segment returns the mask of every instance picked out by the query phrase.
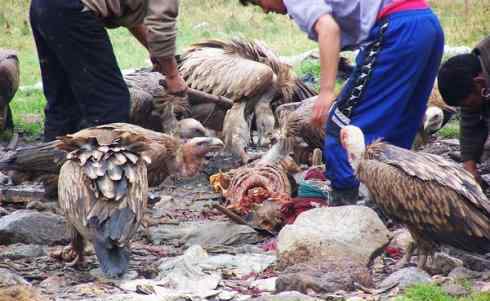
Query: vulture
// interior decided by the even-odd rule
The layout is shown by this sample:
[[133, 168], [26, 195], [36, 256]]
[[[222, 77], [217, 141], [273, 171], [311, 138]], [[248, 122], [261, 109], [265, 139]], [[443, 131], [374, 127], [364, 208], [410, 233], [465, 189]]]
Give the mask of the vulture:
[[109, 125], [85, 130], [59, 138], [57, 148], [68, 153], [59, 173], [58, 192], [58, 202], [68, 222], [71, 234], [71, 249], [75, 256], [75, 260], [70, 264], [75, 265], [83, 261], [84, 241], [89, 241], [94, 247], [96, 256], [105, 275], [111, 278], [119, 278], [127, 271], [130, 257], [129, 246], [129, 241], [136, 232], [141, 222], [147, 204], [148, 190], [147, 170], [146, 166], [150, 161], [149, 157], [145, 157], [144, 152], [149, 150], [149, 144], [145, 137], [137, 133]]
[[[142, 154], [149, 157], [151, 162], [147, 166], [149, 186], [154, 186], [158, 185], [165, 180], [167, 176], [171, 175], [186, 176], [192, 176], [198, 173], [208, 153], [218, 151], [223, 148], [223, 143], [219, 138], [205, 137], [195, 137], [185, 141], [177, 137], [146, 129], [135, 125], [123, 123], [116, 123], [100, 126], [105, 129], [109, 128], [119, 132], [130, 132], [145, 137], [147, 146], [146, 151]], [[24, 173], [33, 174], [34, 176], [43, 175], [49, 175], [56, 177], [62, 164], [64, 163], [65, 159], [64, 153], [56, 147], [62, 142], [56, 139], [55, 141], [50, 142], [18, 149], [14, 153], [0, 161], [0, 170], [15, 170]], [[91, 131], [98, 131], [99, 127], [95, 127], [79, 131], [83, 135], [92, 135]], [[57, 181], [48, 181], [56, 185]]]
[[[254, 115], [260, 143], [264, 144], [269, 141], [272, 136], [276, 118], [273, 113], [276, 107], [284, 103], [297, 102], [317, 94], [313, 90], [304, 84], [294, 73], [291, 66], [285, 63], [270, 49], [263, 42], [240, 39], [232, 39], [231, 41], [213, 40], [206, 41], [192, 45], [181, 57], [179, 65], [179, 70], [190, 87], [218, 96], [224, 96], [235, 102], [235, 108], [227, 112], [223, 123], [210, 127], [214, 129], [223, 129], [227, 149], [237, 156], [242, 156], [243, 152], [238, 151], [238, 147], [232, 147], [232, 144], [247, 144], [250, 140], [250, 130], [244, 131], [237, 135], [235, 128], [243, 129], [249, 125], [250, 115]], [[211, 113], [216, 112], [212, 109], [206, 109], [202, 105], [201, 110]], [[213, 119], [208, 115], [206, 119], [217, 123], [221, 120]], [[203, 122], [205, 126], [209, 126]]]
[[418, 131], [412, 148], [415, 150], [428, 143], [429, 141], [429, 137], [434, 134], [446, 125], [450, 121], [452, 117], [456, 112], [454, 108], [449, 106], [443, 101], [441, 96], [437, 87], [434, 87], [430, 96], [427, 109], [424, 115], [422, 124]]
[[0, 130], [11, 129], [13, 128], [13, 123], [11, 110], [9, 104], [19, 87], [19, 61], [15, 51], [4, 49], [0, 49]]
[[[440, 245], [447, 245], [467, 251], [484, 254], [490, 252], [490, 202], [472, 175], [457, 164], [435, 155], [403, 149], [380, 141], [376, 141], [366, 147], [364, 141], [364, 135], [360, 129], [354, 126], [347, 126], [341, 130], [340, 139], [348, 154], [349, 161], [359, 180], [366, 185], [375, 204], [389, 217], [407, 227], [411, 234], [419, 250], [418, 267], [422, 268], [426, 265], [427, 256], [432, 255], [436, 247]], [[408, 263], [414, 248], [410, 248], [403, 261]]]

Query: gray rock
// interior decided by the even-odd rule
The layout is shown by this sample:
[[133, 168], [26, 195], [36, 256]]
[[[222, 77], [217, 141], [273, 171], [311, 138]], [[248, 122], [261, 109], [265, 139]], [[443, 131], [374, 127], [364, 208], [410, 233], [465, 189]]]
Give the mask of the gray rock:
[[3, 258], [12, 260], [16, 260], [24, 258], [35, 258], [45, 256], [47, 255], [47, 246], [37, 245], [14, 244], [9, 246], [4, 250], [0, 252], [0, 258]]
[[298, 291], [302, 293], [307, 293], [312, 291], [321, 294], [330, 294], [339, 291], [351, 291], [355, 290], [354, 283], [359, 283], [366, 287], [372, 287], [373, 283], [368, 268], [363, 263], [353, 262], [348, 258], [322, 258], [315, 261], [307, 262], [288, 267], [285, 271], [280, 274], [276, 282], [276, 292], [289, 291]]
[[479, 273], [481, 272], [473, 271], [464, 267], [457, 267], [451, 271], [448, 276], [450, 278], [456, 280], [471, 280], [479, 278], [483, 274]]
[[179, 225], [166, 225], [150, 228], [150, 238], [154, 244], [162, 244], [171, 241], [178, 241], [189, 247], [193, 245], [200, 245], [205, 248], [212, 248], [218, 246], [232, 246], [248, 244], [254, 244], [263, 240], [254, 230], [247, 226], [228, 222], [206, 221], [206, 223], [197, 222], [187, 223], [183, 223]]
[[340, 207], [320, 208], [307, 211], [299, 215], [294, 224], [285, 226], [279, 234], [277, 243], [280, 260], [288, 265], [293, 265], [316, 257], [341, 258], [349, 256], [350, 260], [367, 265], [369, 261], [381, 251], [384, 246], [388, 244], [391, 234], [373, 210], [363, 206], [342, 206]]
[[415, 284], [424, 283], [428, 283], [432, 282], [430, 275], [423, 271], [415, 267], [408, 267], [410, 268], [405, 268], [397, 271], [393, 273], [383, 280], [379, 286], [380, 288], [390, 287], [397, 284], [400, 289], [404, 289]]
[[490, 260], [484, 256], [476, 254], [472, 254], [464, 251], [453, 248], [448, 248], [448, 254], [451, 256], [461, 259], [464, 263], [465, 267], [474, 271], [483, 271], [490, 270]]
[[257, 297], [259, 298], [248, 299], [248, 301], [320, 301], [323, 299], [320, 299], [308, 296], [295, 291], [290, 291], [288, 292], [282, 292], [276, 295], [272, 295]]
[[7, 210], [4, 208], [0, 207], [0, 217], [1, 217], [5, 216], [9, 214]]
[[24, 243], [27, 244], [52, 245], [58, 243], [64, 243], [68, 241], [69, 237], [66, 228], [64, 218], [60, 216], [50, 213], [43, 213], [27, 210], [19, 210], [7, 216], [0, 218], [0, 241], [4, 244]]
[[23, 285], [30, 286], [29, 281], [28, 283], [25, 279], [9, 270], [8, 269], [0, 268], [0, 288], [4, 288], [19, 285]]
[[440, 287], [446, 292], [446, 293], [452, 296], [460, 297], [463, 296], [470, 294], [469, 290], [462, 285], [461, 281], [457, 281], [451, 280], [446, 282]]
[[447, 275], [453, 270], [458, 267], [463, 267], [464, 264], [462, 260], [453, 257], [449, 255], [444, 253], [439, 252], [435, 254], [431, 265], [430, 268], [434, 274], [438, 274]]

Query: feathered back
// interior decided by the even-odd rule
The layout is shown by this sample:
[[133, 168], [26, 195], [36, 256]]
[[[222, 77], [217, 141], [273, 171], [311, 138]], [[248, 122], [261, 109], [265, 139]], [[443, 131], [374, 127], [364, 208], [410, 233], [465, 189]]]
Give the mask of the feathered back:
[[194, 88], [213, 94], [226, 96], [236, 101], [246, 97], [252, 97], [264, 91], [273, 85], [279, 92], [273, 105], [273, 109], [280, 104], [301, 100], [316, 93], [299, 80], [294, 73], [291, 66], [282, 61], [275, 53], [262, 42], [235, 38], [230, 41], [216, 40], [210, 40], [195, 44], [183, 55], [180, 70], [189, 85]]
[[[146, 138], [138, 134], [111, 127], [101, 127], [58, 138], [59, 140], [58, 148], [68, 152], [67, 159], [60, 171], [58, 192], [60, 205], [71, 224], [85, 237], [91, 240], [95, 239], [94, 232], [107, 222], [114, 223], [115, 226], [107, 225], [107, 229], [111, 230], [110, 236], [118, 245], [124, 246], [136, 231], [143, 216], [143, 212], [146, 207], [148, 191], [148, 183], [146, 166], [151, 160], [142, 153], [148, 150]], [[94, 228], [90, 229], [92, 223]]]
[[10, 102], [17, 90], [19, 86], [19, 78], [20, 74], [19, 69], [19, 63], [17, 55], [15, 51], [6, 49], [0, 49], [0, 97], [6, 98], [2, 101]]

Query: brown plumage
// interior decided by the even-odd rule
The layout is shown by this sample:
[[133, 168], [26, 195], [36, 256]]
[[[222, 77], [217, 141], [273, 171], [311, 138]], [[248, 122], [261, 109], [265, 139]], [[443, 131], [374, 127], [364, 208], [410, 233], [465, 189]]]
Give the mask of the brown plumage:
[[[471, 252], [485, 253], [490, 252], [490, 203], [471, 174], [455, 163], [435, 155], [424, 153], [418, 153], [381, 142], [375, 142], [364, 149], [363, 133], [357, 128], [350, 126], [342, 129], [341, 140], [349, 155], [349, 159], [361, 182], [365, 184], [370, 191], [373, 201], [391, 218], [407, 226], [421, 252], [419, 267], [425, 266], [426, 255], [432, 254], [437, 245], [450, 245]], [[409, 251], [407, 258], [411, 255]]]
[[13, 128], [12, 113], [9, 104], [13, 98], [19, 86], [19, 61], [15, 51], [4, 49], [0, 49], [0, 130], [3, 130], [7, 128]]
[[[257, 126], [260, 141], [266, 140], [264, 136], [272, 132], [275, 122], [270, 122], [271, 112], [280, 104], [299, 101], [316, 94], [313, 90], [304, 85], [295, 75], [291, 66], [285, 63], [270, 49], [261, 42], [242, 39], [232, 39], [231, 41], [211, 40], [195, 44], [183, 55], [180, 65], [180, 70], [190, 87], [215, 95], [228, 97], [236, 102], [243, 102], [247, 104], [245, 110], [245, 118], [235, 121], [234, 125], [244, 128], [250, 114], [254, 113], [258, 121]], [[230, 128], [225, 123], [224, 130], [224, 136], [233, 136], [225, 132]], [[249, 137], [245, 142], [240, 141], [236, 144], [249, 143]], [[260, 102], [261, 106], [255, 107]], [[264, 109], [267, 105], [269, 110]]]
[[111, 126], [106, 127], [102, 126], [62, 137], [57, 147], [68, 153], [66, 162], [62, 166], [59, 174], [58, 193], [58, 201], [71, 228], [72, 236], [71, 245], [76, 257], [74, 264], [83, 259], [84, 240], [88, 241], [94, 245], [95, 252], [103, 272], [109, 277], [120, 277], [127, 271], [129, 260], [129, 241], [136, 232], [141, 222], [147, 202], [148, 184], [146, 164], [151, 161], [143, 153], [148, 150], [148, 144], [146, 138], [133, 132]]
[[[217, 151], [223, 148], [223, 144], [220, 139], [209, 137], [198, 137], [190, 139], [184, 143], [182, 140], [177, 137], [150, 130], [134, 125], [122, 123], [115, 123], [80, 131], [78, 134], [85, 135], [93, 135], [92, 131], [98, 131], [99, 128], [109, 128], [121, 132], [127, 132], [145, 137], [147, 149], [143, 154], [151, 159], [151, 163], [147, 166], [148, 174], [148, 179], [150, 186], [158, 185], [165, 180], [168, 175], [193, 176], [200, 170], [206, 155], [210, 152]], [[0, 162], [0, 169], [5, 170], [15, 170], [27, 173], [48, 174], [57, 175], [61, 166], [64, 162], [64, 157], [62, 152], [56, 148], [61, 143], [58, 139], [52, 142], [40, 144], [26, 148], [19, 149], [8, 158]]]

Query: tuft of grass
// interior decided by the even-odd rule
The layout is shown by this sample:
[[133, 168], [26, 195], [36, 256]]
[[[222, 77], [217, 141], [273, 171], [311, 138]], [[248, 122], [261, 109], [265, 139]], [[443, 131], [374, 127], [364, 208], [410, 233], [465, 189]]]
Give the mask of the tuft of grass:
[[396, 301], [490, 301], [490, 293], [474, 293], [468, 296], [459, 298], [450, 296], [445, 292], [438, 286], [430, 284], [419, 284], [421, 285], [416, 285], [409, 288], [400, 296], [393, 299]]
[[459, 125], [459, 121], [457, 120], [452, 120], [441, 129], [437, 132], [437, 135], [445, 139], [451, 139], [458, 138], [460, 130]]
[[18, 91], [15, 98], [15, 101], [12, 101], [10, 105], [12, 110], [15, 128], [16, 131], [22, 133], [27, 136], [36, 137], [41, 135], [43, 127], [44, 117], [45, 98], [43, 92], [40, 90], [32, 90], [28, 91]]

